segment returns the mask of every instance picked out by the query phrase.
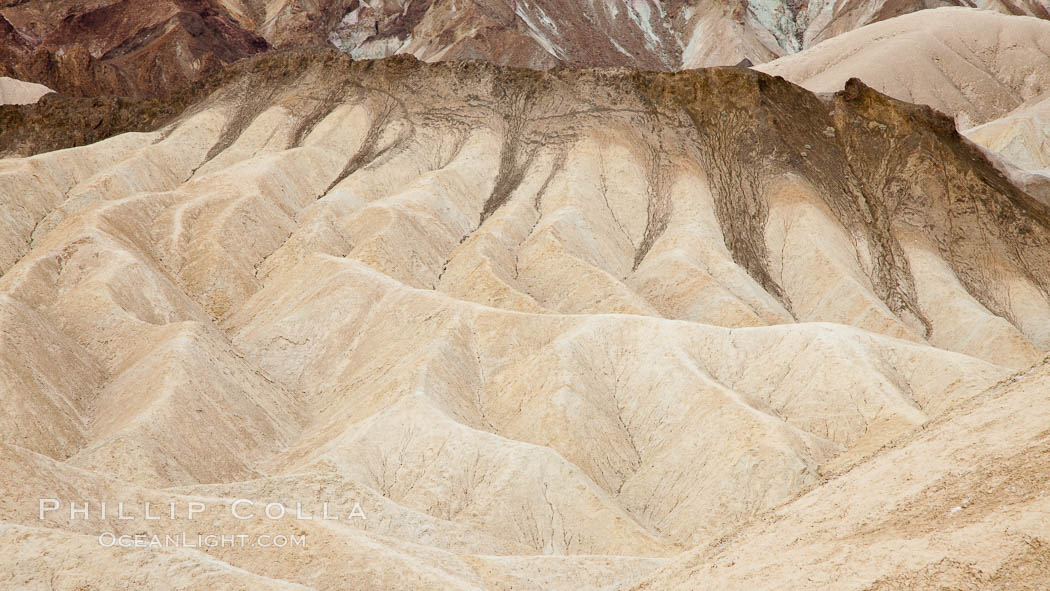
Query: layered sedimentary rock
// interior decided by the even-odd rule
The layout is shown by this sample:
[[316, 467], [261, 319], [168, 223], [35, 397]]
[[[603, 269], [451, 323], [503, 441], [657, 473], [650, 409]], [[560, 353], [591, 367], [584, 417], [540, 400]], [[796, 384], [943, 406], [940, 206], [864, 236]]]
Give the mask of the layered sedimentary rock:
[[[826, 499], [858, 515], [821, 527], [863, 537], [858, 520], [914, 498], [964, 459], [913, 472], [972, 443], [973, 471], [1000, 456], [1027, 463], [1041, 415], [1041, 370], [1013, 379], [1050, 349], [1050, 207], [1020, 190], [939, 112], [886, 97], [856, 80], [825, 98], [763, 73], [733, 67], [665, 74], [602, 70], [535, 72], [474, 63], [424, 64], [408, 56], [358, 64], [333, 51], [275, 52], [236, 64], [168, 124], [83, 146], [0, 161], [0, 401], [0, 461], [6, 493], [0, 501], [0, 583], [34, 589], [159, 584], [160, 576], [189, 588], [326, 589], [697, 587], [692, 572], [734, 531], [745, 532], [724, 555], [740, 563], [786, 549], [798, 556], [820, 556], [813, 528]], [[307, 535], [307, 548], [116, 549], [99, 546], [98, 533], [275, 532]], [[207, 515], [154, 522], [38, 519], [39, 497], [185, 505], [207, 501]], [[907, 564], [870, 550], [849, 584], [856, 589], [921, 570], [942, 557], [965, 564], [971, 555], [914, 522], [914, 534], [928, 548]], [[344, 516], [359, 503], [367, 520], [273, 522], [231, 517], [230, 506], [239, 497], [265, 502], [327, 501]], [[1008, 537], [1000, 503], [966, 532], [992, 543]], [[973, 569], [993, 573], [1009, 557], [996, 555]], [[974, 487], [998, 487], [991, 475], [973, 472]], [[1035, 520], [1021, 520], [1025, 536], [1042, 537]], [[774, 517], [747, 524], [799, 497]]]

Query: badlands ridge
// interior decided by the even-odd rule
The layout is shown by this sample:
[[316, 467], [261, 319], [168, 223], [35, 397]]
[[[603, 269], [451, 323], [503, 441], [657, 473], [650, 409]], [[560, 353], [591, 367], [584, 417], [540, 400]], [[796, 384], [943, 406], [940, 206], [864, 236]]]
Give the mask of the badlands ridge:
[[[0, 587], [27, 589], [931, 589], [1036, 589], [1050, 579], [1050, 359], [1050, 205], [1012, 183], [1011, 174], [1047, 163], [988, 130], [984, 149], [959, 134], [953, 116], [891, 98], [853, 78], [821, 95], [765, 73], [734, 66], [664, 74], [602, 69], [537, 72], [476, 63], [424, 63], [407, 56], [358, 63], [332, 50], [288, 50], [238, 61], [169, 103], [120, 101], [109, 111], [145, 127], [183, 100], [164, 124], [77, 147], [0, 160], [0, 469]], [[106, 548], [97, 539], [102, 530], [119, 535], [226, 532], [306, 535], [306, 548]], [[208, 506], [203, 516], [158, 521], [38, 517], [39, 498]], [[230, 505], [241, 497], [265, 503], [327, 502], [342, 516], [358, 503], [368, 519], [272, 521], [231, 517]], [[56, 96], [19, 112], [24, 151], [63, 132], [33, 118], [33, 109], [91, 112], [92, 103]], [[1005, 103], [969, 117], [984, 123], [1024, 104]], [[1010, 117], [1034, 122], [1035, 107]]]
[[[957, 68], [956, 51], [967, 62], [980, 53], [1029, 45], [1031, 24], [1050, 17], [1047, 0], [603, 0], [309, 0], [62, 0], [46, 1], [8, 0], [0, 3], [0, 75], [39, 84], [72, 96], [122, 95], [140, 98], [161, 97], [221, 70], [224, 65], [273, 49], [335, 47], [358, 60], [405, 54], [427, 61], [480, 60], [499, 65], [543, 69], [555, 67], [623, 67], [662, 71], [765, 62], [811, 49], [865, 27], [878, 36], [863, 38], [863, 52], [837, 46], [832, 57], [843, 63], [816, 81], [831, 79], [846, 66], [858, 67], [865, 58], [879, 71], [920, 56], [946, 61], [946, 70]], [[963, 90], [973, 101], [993, 69], [972, 69], [965, 72], [978, 86]], [[889, 69], [923, 81], [936, 67]], [[829, 90], [839, 90], [844, 79], [866, 73], [862, 68], [838, 80]], [[1004, 15], [1018, 16], [1001, 36]], [[946, 9], [979, 16], [949, 18]], [[887, 29], [904, 28], [908, 35], [889, 34]], [[925, 23], [933, 35], [915, 34]], [[893, 18], [910, 14], [910, 21]], [[1039, 71], [1036, 62], [1027, 71]]]

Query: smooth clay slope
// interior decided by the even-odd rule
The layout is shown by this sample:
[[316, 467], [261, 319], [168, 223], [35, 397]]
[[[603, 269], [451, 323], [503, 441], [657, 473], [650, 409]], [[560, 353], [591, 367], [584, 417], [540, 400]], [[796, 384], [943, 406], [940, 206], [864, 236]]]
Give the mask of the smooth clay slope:
[[728, 539], [690, 552], [646, 582], [632, 588], [636, 591], [659, 589], [773, 590], [778, 589], [868, 589], [872, 591], [923, 591], [933, 589], [997, 590], [1002, 589], [1040, 590], [1050, 581], [1050, 497], [1047, 493], [1050, 482], [1050, 358], [1029, 371], [1013, 377], [926, 427], [920, 434], [885, 451], [879, 457], [766, 516]]
[[965, 131], [967, 138], [989, 151], [990, 156], [1014, 183], [1045, 203], [1050, 203], [1050, 92], [1029, 101], [1003, 117]]
[[764, 72], [781, 76], [814, 92], [833, 92], [841, 88], [847, 79], [856, 77], [880, 91], [901, 100], [929, 105], [956, 118], [959, 126], [964, 129], [1001, 117], [1030, 100], [1050, 91], [1050, 21], [1026, 16], [1008, 16], [990, 11], [965, 8], [942, 8], [900, 16], [844, 33], [797, 54], [785, 57], [757, 67]]
[[[238, 63], [223, 86], [162, 130], [116, 136], [85, 147], [0, 161], [0, 400], [6, 410], [0, 418], [0, 586], [30, 589], [120, 588], [337, 589], [595, 589], [638, 584], [697, 586], [673, 555], [708, 545], [801, 494], [828, 495], [827, 476], [902, 464], [879, 449], [952, 412], [1050, 349], [1050, 209], [1011, 185], [941, 114], [887, 98], [856, 81], [826, 100], [772, 76], [734, 67], [661, 75], [592, 70], [534, 73], [477, 64], [423, 64], [407, 57], [357, 64], [336, 53], [281, 52]], [[119, 533], [296, 533], [308, 536], [307, 548], [110, 549], [96, 541], [105, 529]], [[209, 505], [206, 516], [160, 521], [38, 519], [40, 497]], [[341, 515], [360, 502], [366, 521], [235, 521], [227, 508], [237, 497], [287, 503], [326, 500]], [[845, 502], [859, 508], [887, 497], [881, 488], [859, 481]], [[973, 524], [975, 537], [1000, 535], [1003, 520]], [[768, 545], [735, 561], [775, 559], [780, 546]], [[869, 568], [848, 581], [857, 589], [888, 572]], [[1017, 430], [1039, 420], [1035, 412], [1012, 423]]]
[[43, 96], [52, 91], [43, 85], [25, 82], [11, 78], [4, 77], [0, 77], [0, 106], [5, 105], [14, 105], [31, 104], [36, 102]]

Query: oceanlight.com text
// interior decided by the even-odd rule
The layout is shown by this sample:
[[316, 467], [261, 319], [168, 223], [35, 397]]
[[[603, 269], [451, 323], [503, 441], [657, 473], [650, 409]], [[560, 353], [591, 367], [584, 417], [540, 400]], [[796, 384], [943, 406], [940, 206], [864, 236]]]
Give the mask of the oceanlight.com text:
[[98, 543], [104, 547], [141, 548], [201, 548], [205, 549], [218, 548], [279, 548], [306, 549], [306, 536], [294, 534], [252, 534], [236, 533], [188, 534], [184, 532], [172, 534], [118, 534], [107, 531], [98, 535]]

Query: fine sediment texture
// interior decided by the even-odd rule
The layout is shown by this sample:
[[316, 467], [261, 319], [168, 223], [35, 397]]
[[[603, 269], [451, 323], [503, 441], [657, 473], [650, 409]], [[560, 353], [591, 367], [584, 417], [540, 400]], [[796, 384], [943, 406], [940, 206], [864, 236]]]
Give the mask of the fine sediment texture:
[[[0, 300], [1, 370], [0, 464], [8, 476], [0, 509], [0, 584], [31, 589], [159, 585], [160, 576], [179, 588], [330, 589], [776, 588], [816, 576], [831, 588], [923, 588], [927, 581], [1037, 581], [1046, 552], [1040, 479], [1046, 412], [1045, 364], [1023, 373], [1050, 348], [1050, 208], [1017, 187], [940, 112], [888, 98], [855, 79], [823, 98], [779, 78], [739, 67], [656, 74], [617, 70], [524, 71], [476, 63], [425, 64], [409, 57], [355, 63], [334, 51], [278, 51], [233, 65], [169, 102], [128, 100], [107, 111], [143, 127], [133, 133], [100, 132], [95, 143], [52, 152], [56, 108], [87, 114], [95, 106], [59, 96], [19, 109], [22, 156], [0, 160]], [[323, 499], [344, 515], [359, 502], [368, 520], [281, 522], [310, 540], [307, 549], [109, 549], [98, 546], [97, 532], [271, 532], [273, 521], [231, 518], [228, 506], [238, 497], [294, 504], [305, 497]], [[168, 504], [208, 499], [206, 518], [144, 522], [38, 520], [36, 498], [54, 497]], [[834, 539], [848, 540], [848, 550], [823, 561]], [[922, 545], [907, 561], [891, 544]], [[841, 520], [821, 522], [826, 507], [842, 508]], [[955, 526], [936, 529], [946, 511]]]

